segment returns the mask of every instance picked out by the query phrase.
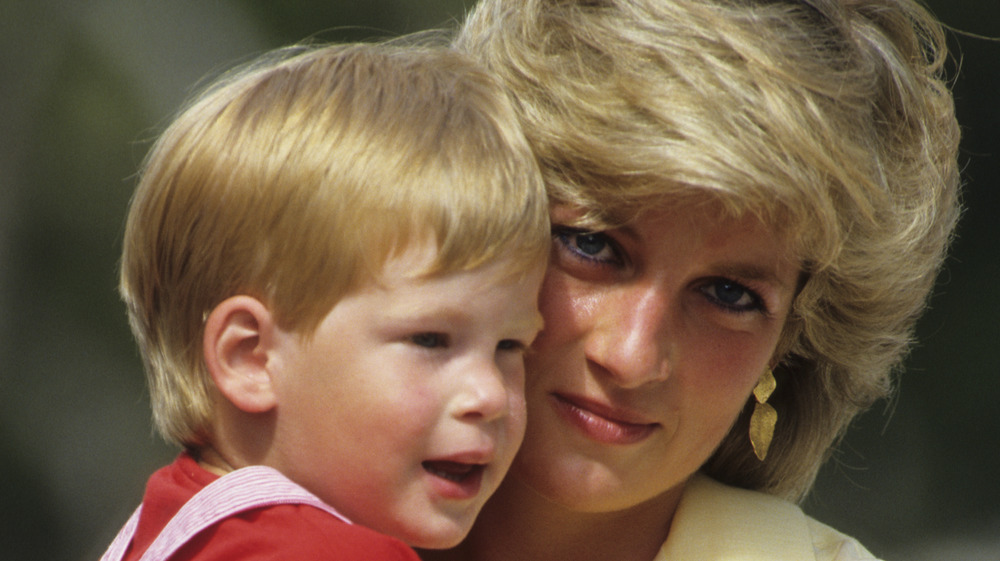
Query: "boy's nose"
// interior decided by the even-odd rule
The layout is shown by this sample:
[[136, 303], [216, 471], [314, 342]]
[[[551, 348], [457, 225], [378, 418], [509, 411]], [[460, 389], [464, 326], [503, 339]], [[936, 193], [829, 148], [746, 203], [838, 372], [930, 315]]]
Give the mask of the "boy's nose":
[[455, 416], [464, 420], [469, 420], [481, 422], [488, 422], [502, 417], [508, 413], [509, 397], [510, 390], [507, 385], [505, 375], [493, 360], [482, 359], [476, 361], [464, 374], [461, 394], [456, 401]]

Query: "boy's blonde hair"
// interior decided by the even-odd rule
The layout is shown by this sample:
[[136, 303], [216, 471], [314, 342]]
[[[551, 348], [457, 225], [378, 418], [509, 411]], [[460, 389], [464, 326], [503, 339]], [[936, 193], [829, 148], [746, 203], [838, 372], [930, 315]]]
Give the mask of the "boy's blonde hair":
[[703, 470], [724, 482], [795, 498], [805, 495], [833, 444], [856, 415], [890, 390], [890, 375], [905, 355], [959, 215], [957, 151], [959, 134], [950, 93], [941, 78], [946, 46], [941, 25], [913, 0], [482, 0], [461, 29], [455, 46], [484, 62], [511, 92], [546, 179], [551, 199], [590, 211], [583, 223], [617, 225], [661, 200], [669, 204], [683, 198], [721, 200], [734, 214], [753, 213], [791, 236], [803, 264], [803, 283], [778, 349], [778, 389], [771, 401], [780, 413], [774, 441], [765, 463], [756, 460], [747, 437], [749, 406]]
[[459, 53], [427, 43], [388, 42], [285, 49], [219, 81], [184, 110], [156, 142], [148, 156], [128, 214], [119, 286], [146, 366], [156, 428], [169, 441], [193, 448], [205, 443], [212, 412], [213, 387], [202, 358], [203, 320], [220, 301], [237, 294], [253, 295], [271, 308], [280, 327], [308, 335], [340, 298], [363, 282], [375, 280], [386, 260], [413, 244], [431, 239], [438, 245], [437, 262], [428, 270], [413, 273], [428, 275], [471, 269], [496, 258], [512, 258], [513, 275], [544, 262], [549, 238], [546, 196], [536, 163], [504, 92], [490, 76]]

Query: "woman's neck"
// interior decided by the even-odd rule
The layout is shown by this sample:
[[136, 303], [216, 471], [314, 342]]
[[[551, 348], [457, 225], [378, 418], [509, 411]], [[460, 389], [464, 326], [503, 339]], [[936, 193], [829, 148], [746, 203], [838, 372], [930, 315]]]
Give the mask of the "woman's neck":
[[665, 540], [681, 491], [660, 497], [626, 511], [591, 513], [571, 511], [542, 497], [509, 476], [486, 505], [466, 540], [456, 549], [445, 552], [423, 552], [422, 557], [429, 561], [652, 561]]

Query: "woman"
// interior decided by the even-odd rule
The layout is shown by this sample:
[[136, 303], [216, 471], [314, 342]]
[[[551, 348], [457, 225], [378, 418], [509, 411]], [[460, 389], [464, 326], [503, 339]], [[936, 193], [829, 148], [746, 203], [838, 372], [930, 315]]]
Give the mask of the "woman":
[[442, 557], [475, 560], [552, 560], [871, 559], [862, 545], [805, 516], [794, 504], [809, 491], [820, 465], [854, 416], [890, 390], [890, 375], [907, 351], [914, 324], [926, 301], [958, 216], [957, 128], [950, 94], [940, 76], [945, 52], [942, 30], [936, 21], [912, 0], [482, 0], [460, 31], [455, 45], [481, 59], [509, 88], [545, 172], [553, 205], [553, 257], [540, 300], [546, 326], [528, 359], [528, 431], [513, 469], [463, 545]]

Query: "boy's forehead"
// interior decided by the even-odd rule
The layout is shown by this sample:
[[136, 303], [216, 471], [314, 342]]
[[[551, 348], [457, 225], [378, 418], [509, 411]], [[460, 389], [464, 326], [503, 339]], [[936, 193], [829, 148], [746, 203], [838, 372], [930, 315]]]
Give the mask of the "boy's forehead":
[[486, 257], [479, 254], [461, 256], [458, 262], [449, 262], [446, 256], [442, 256], [440, 245], [432, 234], [424, 234], [408, 238], [405, 244], [387, 252], [380, 265], [372, 268], [371, 278], [358, 284], [371, 284], [385, 288], [399, 281], [426, 282], [462, 275], [488, 277], [503, 281], [505, 276], [519, 277], [544, 268], [547, 262], [547, 254], [523, 254], [519, 252], [516, 242], [508, 242], [509, 248], [495, 248], [494, 255]]
[[543, 319], [537, 308], [537, 297], [545, 271], [545, 262], [541, 261], [535, 267], [526, 267], [522, 261], [509, 256], [494, 259], [470, 269], [451, 270], [420, 274], [414, 272], [426, 270], [436, 255], [437, 251], [417, 253], [389, 260], [381, 274], [368, 283], [362, 283], [354, 294], [366, 298], [377, 298], [380, 304], [375, 314], [389, 321], [425, 322], [430, 321], [454, 324], [465, 324], [483, 319], [470, 312], [470, 304], [486, 301], [496, 301], [501, 303], [488, 321], [519, 330], [537, 330], [542, 327]]

